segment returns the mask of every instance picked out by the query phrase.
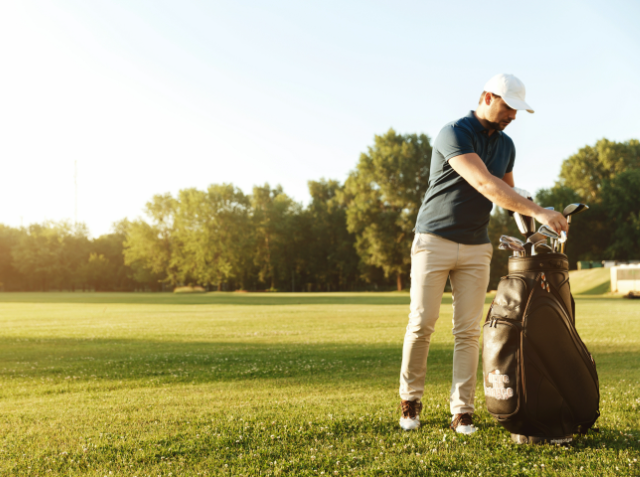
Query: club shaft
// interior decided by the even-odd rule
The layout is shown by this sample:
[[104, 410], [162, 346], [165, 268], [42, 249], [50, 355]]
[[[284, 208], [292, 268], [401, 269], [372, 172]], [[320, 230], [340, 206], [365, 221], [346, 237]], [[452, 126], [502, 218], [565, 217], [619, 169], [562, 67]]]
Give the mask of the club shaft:
[[[566, 241], [561, 244], [561, 253], [565, 254], [565, 245]], [[571, 221], [571, 215], [567, 216], [567, 224], [570, 225]], [[568, 231], [567, 229], [567, 233], [568, 235]]]

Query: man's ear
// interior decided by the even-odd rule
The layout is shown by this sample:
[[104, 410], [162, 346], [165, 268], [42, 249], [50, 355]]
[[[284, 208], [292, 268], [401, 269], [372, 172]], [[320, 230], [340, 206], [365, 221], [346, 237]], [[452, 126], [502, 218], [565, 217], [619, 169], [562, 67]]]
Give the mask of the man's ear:
[[493, 97], [492, 93], [486, 91], [484, 99], [484, 103], [488, 106], [490, 106], [494, 98]]

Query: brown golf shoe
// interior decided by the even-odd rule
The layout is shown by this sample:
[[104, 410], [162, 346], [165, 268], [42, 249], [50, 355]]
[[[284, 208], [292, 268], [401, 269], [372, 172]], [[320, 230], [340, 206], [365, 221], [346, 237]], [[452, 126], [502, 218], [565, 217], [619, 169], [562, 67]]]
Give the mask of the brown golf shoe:
[[402, 400], [401, 403], [402, 412], [402, 416], [399, 423], [401, 428], [405, 430], [412, 430], [417, 429], [420, 425], [419, 415], [422, 409], [422, 405], [421, 401], [417, 400], [411, 401]]
[[466, 435], [471, 434], [477, 431], [476, 427], [473, 424], [473, 419], [471, 413], [464, 413], [460, 414], [456, 414], [453, 418], [450, 427], [453, 430], [457, 433], [466, 434]]

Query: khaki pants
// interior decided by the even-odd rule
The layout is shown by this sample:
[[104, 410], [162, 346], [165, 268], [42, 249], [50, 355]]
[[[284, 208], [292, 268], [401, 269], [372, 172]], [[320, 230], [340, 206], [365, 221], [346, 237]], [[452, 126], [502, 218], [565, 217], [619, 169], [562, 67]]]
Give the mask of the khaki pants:
[[435, 327], [447, 278], [450, 276], [453, 294], [453, 333], [454, 337], [453, 376], [450, 397], [451, 414], [474, 412], [474, 399], [479, 353], [480, 324], [489, 278], [490, 263], [493, 251], [492, 244], [470, 245], [459, 244], [432, 234], [417, 233], [412, 246], [411, 285], [411, 301], [409, 319], [404, 340], [402, 364], [400, 378], [400, 395], [402, 400], [416, 400], [423, 396], [430, 337]]

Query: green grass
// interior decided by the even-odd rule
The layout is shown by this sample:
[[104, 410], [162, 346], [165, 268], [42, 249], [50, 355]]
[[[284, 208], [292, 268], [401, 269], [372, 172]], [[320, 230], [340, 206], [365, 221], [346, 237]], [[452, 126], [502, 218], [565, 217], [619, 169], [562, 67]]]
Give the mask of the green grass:
[[597, 361], [602, 393], [600, 432], [581, 437], [570, 447], [513, 445], [508, 435], [486, 412], [481, 384], [476, 395], [478, 434], [459, 438], [447, 430], [452, 351], [450, 294], [445, 296], [430, 354], [422, 429], [409, 433], [400, 430], [397, 391], [402, 341], [407, 318], [407, 293], [259, 294], [216, 293], [191, 295], [158, 294], [4, 293], [0, 295], [0, 476], [84, 475], [107, 476], [284, 475], [412, 475], [586, 475], [640, 475], [640, 441], [640, 306], [635, 301], [593, 296], [576, 297], [578, 330]]
[[574, 294], [599, 295], [607, 293], [611, 291], [610, 272], [612, 271], [608, 268], [596, 268], [592, 269], [570, 271], [571, 287]]

